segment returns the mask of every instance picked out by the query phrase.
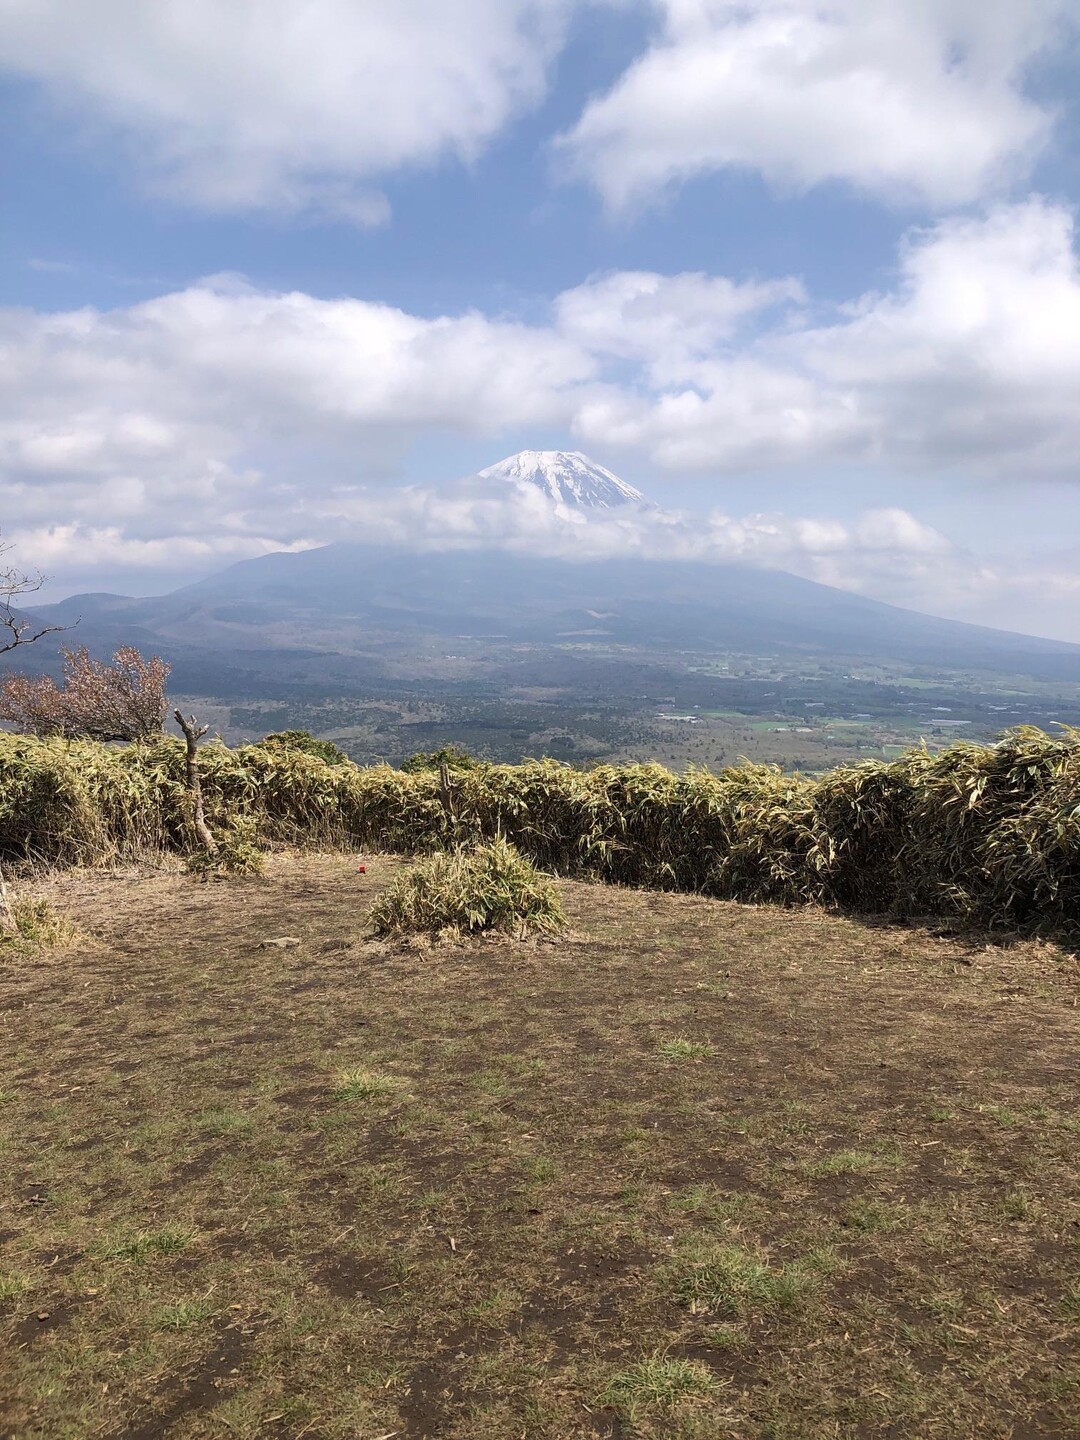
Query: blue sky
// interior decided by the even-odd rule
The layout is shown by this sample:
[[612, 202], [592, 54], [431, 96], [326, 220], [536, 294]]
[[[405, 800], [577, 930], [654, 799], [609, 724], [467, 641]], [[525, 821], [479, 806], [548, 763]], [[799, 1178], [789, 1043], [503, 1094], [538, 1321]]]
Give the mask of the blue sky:
[[0, 420], [1, 530], [19, 562], [52, 575], [52, 594], [83, 588], [156, 592], [254, 553], [353, 535], [427, 545], [492, 543], [580, 551], [581, 528], [493, 502], [459, 479], [519, 448], [580, 448], [650, 494], [670, 513], [661, 533], [631, 524], [590, 535], [587, 545], [768, 563], [920, 609], [1080, 640], [1080, 278], [1074, 222], [1080, 191], [1077, 0], [835, 0], [395, 0], [145, 0], [135, 15], [122, 0], [0, 0], [1, 343], [7, 363]]

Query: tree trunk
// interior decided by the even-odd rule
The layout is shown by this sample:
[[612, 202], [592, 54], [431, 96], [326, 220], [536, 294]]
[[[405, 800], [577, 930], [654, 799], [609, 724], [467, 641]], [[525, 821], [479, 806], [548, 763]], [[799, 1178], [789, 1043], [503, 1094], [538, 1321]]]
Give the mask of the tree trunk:
[[197, 746], [198, 740], [207, 733], [208, 725], [197, 725], [194, 716], [185, 718], [180, 710], [176, 708], [174, 716], [184, 735], [186, 743], [186, 785], [192, 798], [194, 830], [199, 843], [212, 855], [217, 855], [219, 848], [206, 822], [198, 763]]

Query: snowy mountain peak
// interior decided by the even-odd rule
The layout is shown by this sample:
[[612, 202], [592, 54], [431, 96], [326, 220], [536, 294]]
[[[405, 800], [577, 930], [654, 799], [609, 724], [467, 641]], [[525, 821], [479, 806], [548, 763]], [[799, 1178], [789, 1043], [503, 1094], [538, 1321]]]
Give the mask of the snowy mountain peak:
[[610, 509], [628, 504], [649, 504], [641, 493], [580, 452], [525, 450], [479, 472], [480, 478], [535, 486], [557, 503], [585, 510]]

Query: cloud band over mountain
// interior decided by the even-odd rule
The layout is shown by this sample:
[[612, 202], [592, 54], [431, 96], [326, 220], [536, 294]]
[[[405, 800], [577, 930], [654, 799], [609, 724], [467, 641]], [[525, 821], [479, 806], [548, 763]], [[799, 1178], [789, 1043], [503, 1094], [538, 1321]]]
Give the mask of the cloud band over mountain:
[[[722, 477], [784, 464], [810, 475], [823, 466], [970, 479], [997, 486], [1040, 475], [1074, 483], [1080, 443], [1080, 284], [1072, 218], [1066, 208], [1036, 199], [909, 233], [891, 290], [855, 296], [843, 306], [817, 304], [795, 278], [737, 284], [723, 277], [622, 272], [595, 277], [554, 298], [546, 324], [472, 312], [428, 318], [360, 299], [267, 292], [227, 275], [120, 310], [43, 314], [9, 309], [0, 319], [6, 375], [0, 421], [0, 453], [8, 480], [6, 530], [47, 568], [160, 565], [206, 564], [283, 545], [317, 543], [342, 533], [413, 532], [421, 543], [455, 543], [463, 533], [512, 542], [516, 522], [504, 506], [439, 490], [394, 490], [403, 459], [418, 435], [514, 436], [560, 426], [610, 463], [631, 455], [661, 477], [696, 472]], [[817, 551], [838, 583], [859, 583], [843, 571], [842, 544]], [[782, 563], [783, 541], [802, 521], [782, 521], [768, 545]], [[791, 541], [795, 562], [807, 546]]]

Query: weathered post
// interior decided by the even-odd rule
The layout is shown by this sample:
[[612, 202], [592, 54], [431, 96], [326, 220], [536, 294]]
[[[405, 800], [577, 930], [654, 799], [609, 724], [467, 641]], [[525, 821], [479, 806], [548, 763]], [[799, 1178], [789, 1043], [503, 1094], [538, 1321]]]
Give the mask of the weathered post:
[[186, 743], [186, 784], [192, 799], [194, 829], [198, 840], [211, 855], [217, 855], [220, 849], [206, 822], [198, 763], [197, 746], [198, 740], [206, 734], [209, 727], [205, 725], [198, 725], [194, 716], [185, 718], [180, 710], [176, 708], [174, 716], [184, 735]]

